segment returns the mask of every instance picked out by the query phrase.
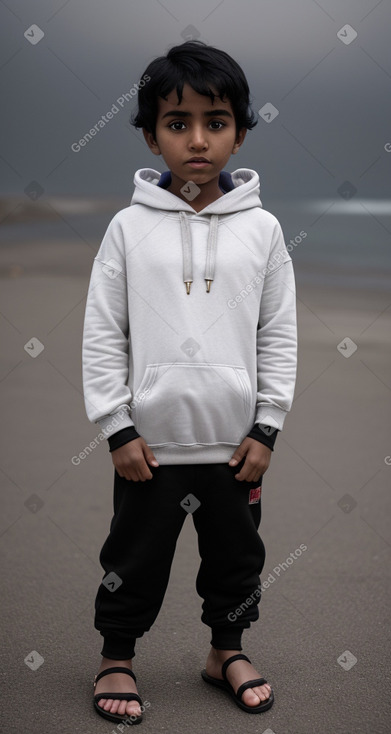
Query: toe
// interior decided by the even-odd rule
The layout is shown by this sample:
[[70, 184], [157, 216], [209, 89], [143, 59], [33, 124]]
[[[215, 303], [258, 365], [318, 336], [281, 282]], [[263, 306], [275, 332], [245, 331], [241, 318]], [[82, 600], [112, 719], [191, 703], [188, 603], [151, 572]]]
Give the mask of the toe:
[[265, 685], [259, 686], [253, 689], [256, 694], [258, 695], [261, 700], [262, 701], [266, 701], [270, 696], [270, 690], [271, 692], [270, 685], [266, 684]]
[[137, 717], [141, 715], [141, 710], [139, 704], [135, 701], [128, 702], [123, 700], [122, 705], [118, 711], [121, 715], [132, 716]]
[[111, 707], [112, 701], [111, 699], [110, 699], [103, 698], [98, 700], [98, 706], [105, 710], [105, 711], [109, 711]]
[[246, 705], [251, 706], [256, 706], [260, 704], [260, 697], [254, 692], [258, 689], [248, 689], [244, 691], [242, 696], [242, 700]]
[[116, 714], [118, 710], [120, 704], [120, 700], [116, 699], [108, 699], [109, 704], [111, 704], [106, 710], [110, 711], [110, 713]]
[[129, 716], [140, 716], [141, 714], [141, 710], [139, 705], [138, 703], [133, 701], [134, 702], [128, 702], [126, 709], [126, 714]]
[[125, 715], [126, 713], [126, 709], [127, 701], [125, 700], [121, 700], [117, 709], [117, 714], [121, 715]]
[[98, 706], [107, 711], [111, 708], [112, 700], [110, 699], [102, 698], [98, 700]]
[[242, 696], [242, 701], [247, 705], [256, 707], [256, 706], [260, 705], [269, 699], [271, 690], [270, 686], [268, 684], [266, 685], [260, 686], [245, 690]]

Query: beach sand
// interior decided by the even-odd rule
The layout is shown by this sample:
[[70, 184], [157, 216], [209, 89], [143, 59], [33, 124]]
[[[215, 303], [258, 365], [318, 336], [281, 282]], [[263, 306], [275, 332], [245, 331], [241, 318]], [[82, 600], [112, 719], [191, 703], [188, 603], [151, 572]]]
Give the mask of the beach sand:
[[[138, 642], [134, 664], [142, 700], [152, 703], [142, 723], [143, 732], [271, 732], [290, 734], [363, 734], [389, 732], [389, 691], [387, 683], [389, 658], [390, 494], [390, 296], [383, 273], [366, 287], [354, 285], [355, 271], [333, 284], [319, 280], [319, 268], [296, 267], [299, 346], [298, 375], [294, 402], [263, 479], [261, 536], [267, 549], [259, 621], [243, 634], [243, 650], [273, 686], [276, 702], [261, 718], [246, 716], [221, 692], [207, 688], [199, 676], [209, 649], [210, 630], [200, 622], [201, 602], [194, 587], [199, 561], [196, 536], [191, 517], [187, 518], [181, 534], [163, 607], [153, 629]], [[81, 340], [88, 281], [98, 241], [65, 238], [60, 240], [6, 241], [1, 250], [1, 309], [2, 352], [1, 369], [3, 434], [0, 463], [3, 501], [0, 525], [0, 542], [3, 559], [2, 624], [2, 706], [6, 732], [17, 732], [27, 725], [30, 732], [65, 731], [96, 731], [104, 726], [92, 708], [92, 682], [100, 661], [101, 637], [93, 627], [94, 598], [103, 574], [98, 558], [112, 515], [113, 465], [105, 441], [77, 464], [71, 462], [100, 432], [87, 419], [83, 404], [81, 369]], [[35, 336], [45, 347], [35, 359], [23, 347]], [[26, 662], [35, 650], [44, 661], [35, 671]], [[365, 273], [357, 270], [358, 283], [365, 282]]]

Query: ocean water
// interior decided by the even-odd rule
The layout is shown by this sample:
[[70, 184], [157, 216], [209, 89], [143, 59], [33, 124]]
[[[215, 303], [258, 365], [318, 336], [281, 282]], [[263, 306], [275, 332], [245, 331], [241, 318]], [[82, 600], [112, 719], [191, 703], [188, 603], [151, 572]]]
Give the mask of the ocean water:
[[[283, 229], [285, 241], [294, 263], [296, 279], [299, 284], [319, 284], [349, 288], [366, 288], [391, 292], [391, 202], [387, 200], [345, 201], [312, 200], [304, 202], [263, 201], [263, 208], [276, 216]], [[128, 205], [127, 201], [119, 199], [116, 203], [94, 201], [91, 206], [79, 206], [78, 210], [88, 210], [81, 213], [75, 213], [69, 201], [65, 205], [58, 204], [54, 219], [39, 218], [24, 222], [9, 223], [6, 218], [0, 226], [0, 249], [9, 256], [11, 247], [14, 262], [18, 262], [18, 245], [53, 242], [53, 248], [70, 241], [90, 247], [92, 257], [97, 251], [109, 223], [116, 212]]]

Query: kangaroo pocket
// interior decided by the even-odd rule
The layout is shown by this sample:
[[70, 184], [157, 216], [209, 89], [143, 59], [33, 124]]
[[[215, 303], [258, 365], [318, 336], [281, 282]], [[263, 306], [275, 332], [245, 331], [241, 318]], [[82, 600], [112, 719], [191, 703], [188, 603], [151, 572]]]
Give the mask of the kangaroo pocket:
[[170, 443], [189, 445], [193, 444], [238, 443], [242, 440], [244, 431], [248, 426], [253, 408], [249, 375], [244, 367], [231, 365], [202, 363], [176, 363], [148, 364], [142, 380], [133, 400], [132, 416], [136, 429], [148, 444], [155, 445]]

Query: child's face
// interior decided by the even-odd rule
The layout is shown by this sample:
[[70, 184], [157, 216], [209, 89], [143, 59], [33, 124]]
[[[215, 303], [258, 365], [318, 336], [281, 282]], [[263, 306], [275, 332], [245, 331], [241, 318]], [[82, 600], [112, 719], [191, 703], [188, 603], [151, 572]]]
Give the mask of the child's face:
[[[212, 104], [210, 97], [198, 94], [190, 85], [184, 84], [180, 106], [175, 88], [168, 96], [167, 101], [158, 97], [158, 115], [156, 125], [156, 139], [144, 130], [144, 136], [152, 152], [163, 157], [174, 178], [183, 184], [191, 180], [201, 187], [214, 179], [217, 183], [219, 174], [223, 170], [231, 155], [237, 152], [245, 137], [246, 127], [241, 130], [237, 138], [236, 133], [236, 123], [230, 100], [226, 97], [224, 102], [215, 96]], [[209, 163], [203, 166], [190, 165], [189, 160], [195, 157], [205, 157]]]

